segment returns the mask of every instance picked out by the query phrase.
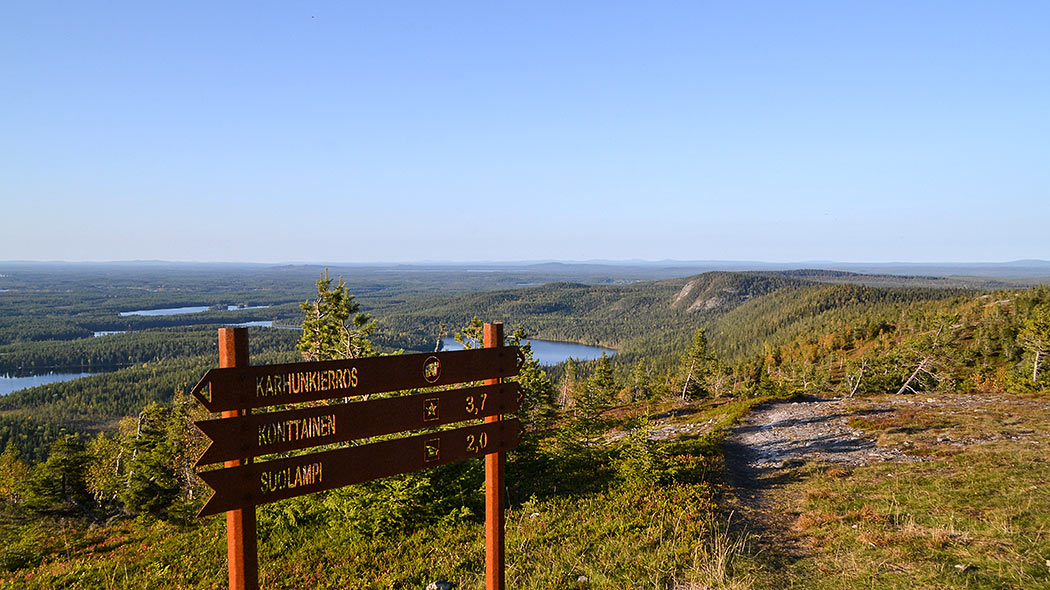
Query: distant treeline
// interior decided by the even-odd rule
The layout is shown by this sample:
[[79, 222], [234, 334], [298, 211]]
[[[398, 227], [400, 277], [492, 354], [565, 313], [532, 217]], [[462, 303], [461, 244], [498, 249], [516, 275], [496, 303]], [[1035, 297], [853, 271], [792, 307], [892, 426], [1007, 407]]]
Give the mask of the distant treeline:
[[[87, 372], [109, 370], [131, 365], [215, 354], [217, 347], [217, 325], [150, 330], [63, 341], [25, 342], [0, 346], [0, 373], [29, 374], [59, 368], [79, 369]], [[298, 331], [267, 329], [253, 330], [251, 342], [254, 355], [266, 351], [292, 351], [299, 336]]]

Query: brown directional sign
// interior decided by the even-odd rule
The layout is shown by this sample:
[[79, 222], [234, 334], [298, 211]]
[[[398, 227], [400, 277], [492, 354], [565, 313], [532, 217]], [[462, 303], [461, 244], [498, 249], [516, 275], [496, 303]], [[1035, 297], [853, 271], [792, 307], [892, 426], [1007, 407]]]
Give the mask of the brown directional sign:
[[479, 380], [513, 377], [519, 370], [519, 352], [516, 346], [314, 362], [210, 369], [191, 392], [209, 411], [215, 412], [263, 407], [443, 385]]
[[195, 424], [213, 441], [197, 462], [197, 466], [231, 460], [312, 447], [321, 445], [426, 428], [518, 411], [521, 386], [515, 382], [499, 384], [347, 403], [200, 421]]
[[516, 418], [472, 426], [293, 457], [202, 472], [198, 475], [216, 492], [197, 516], [204, 516], [268, 503], [309, 493], [332, 489], [403, 473], [407, 473], [515, 448], [518, 443], [520, 423]]

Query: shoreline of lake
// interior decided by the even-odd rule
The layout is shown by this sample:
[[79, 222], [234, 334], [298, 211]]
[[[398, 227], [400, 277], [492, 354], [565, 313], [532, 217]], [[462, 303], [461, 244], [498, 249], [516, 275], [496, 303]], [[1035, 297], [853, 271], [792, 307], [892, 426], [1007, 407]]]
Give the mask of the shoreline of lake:
[[[139, 316], [155, 317], [160, 316], [183, 315], [188, 314], [200, 313], [211, 310], [213, 306], [184, 306], [186, 307], [163, 308], [118, 312], [120, 317]], [[254, 310], [261, 309], [268, 309], [271, 305], [250, 306], [226, 305], [226, 311]]]
[[[540, 364], [546, 366], [556, 365], [571, 358], [578, 361], [588, 361], [600, 359], [603, 354], [613, 357], [618, 352], [614, 349], [600, 346], [583, 344], [571, 342], [554, 341], [531, 338], [527, 340], [532, 346], [533, 355]], [[459, 350], [463, 347], [451, 337], [445, 337], [441, 339], [442, 345], [442, 350]]]
[[19, 377], [6, 373], [0, 374], [0, 396], [3, 396], [26, 389], [56, 383], [63, 382], [99, 374], [91, 372], [59, 372], [51, 371], [45, 374], [41, 374]]

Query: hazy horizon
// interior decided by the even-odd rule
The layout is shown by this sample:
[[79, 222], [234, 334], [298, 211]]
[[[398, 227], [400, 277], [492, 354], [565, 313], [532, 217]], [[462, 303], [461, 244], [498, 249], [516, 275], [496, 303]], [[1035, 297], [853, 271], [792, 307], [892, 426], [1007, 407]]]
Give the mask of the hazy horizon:
[[581, 265], [710, 265], [714, 264], [741, 265], [749, 264], [779, 266], [802, 265], [915, 265], [920, 266], [943, 265], [947, 266], [994, 265], [1050, 265], [1050, 259], [1024, 258], [1009, 260], [836, 260], [829, 259], [801, 260], [689, 259], [597, 259], [575, 260], [568, 259], [446, 260], [435, 259], [358, 261], [320, 260], [316, 261], [300, 260], [253, 261], [245, 260], [187, 260], [165, 259], [130, 259], [96, 260], [22, 259], [0, 260], [0, 264], [125, 264], [254, 265], [270, 266], [281, 265], [353, 265], [368, 266], [407, 265], [461, 266], [468, 265], [529, 265], [552, 264]]

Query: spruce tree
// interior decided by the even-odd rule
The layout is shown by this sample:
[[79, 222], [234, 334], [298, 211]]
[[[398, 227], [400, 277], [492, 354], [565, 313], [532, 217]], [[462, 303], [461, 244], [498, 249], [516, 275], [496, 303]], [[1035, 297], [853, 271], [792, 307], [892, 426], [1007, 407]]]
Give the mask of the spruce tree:
[[526, 339], [528, 335], [524, 328], [519, 324], [511, 338], [511, 344], [519, 347], [524, 360], [518, 374], [514, 379], [522, 388], [521, 408], [519, 414], [523, 424], [527, 427], [550, 417], [553, 413], [555, 391], [553, 383], [534, 357], [531, 345]]
[[1038, 383], [1041, 361], [1050, 355], [1050, 305], [1040, 305], [1033, 308], [1030, 315], [1023, 323], [1018, 335], [1018, 341], [1022, 347], [1033, 354], [1032, 383]]
[[315, 300], [302, 303], [300, 307], [304, 314], [303, 334], [297, 346], [305, 360], [318, 361], [374, 356], [373, 344], [369, 338], [378, 325], [368, 314], [359, 312], [360, 306], [348, 292], [343, 277], [339, 278], [338, 283], [334, 288], [326, 270], [316, 283], [318, 293]]
[[90, 512], [91, 497], [86, 486], [85, 477], [88, 463], [90, 458], [78, 437], [70, 434], [59, 437], [52, 443], [47, 460], [35, 467], [26, 491], [26, 505], [38, 512]]
[[682, 358], [680, 364], [680, 370], [682, 375], [683, 383], [680, 393], [682, 400], [698, 397], [707, 393], [707, 380], [712, 371], [714, 358], [709, 350], [704, 328], [699, 328], [694, 333], [692, 342], [688, 350]]
[[130, 514], [147, 515], [158, 518], [167, 518], [169, 508], [178, 500], [181, 488], [177, 473], [178, 450], [168, 436], [165, 428], [169, 410], [153, 402], [140, 413], [136, 437], [131, 443], [132, 455], [129, 461], [126, 486], [119, 494], [125, 508]]

